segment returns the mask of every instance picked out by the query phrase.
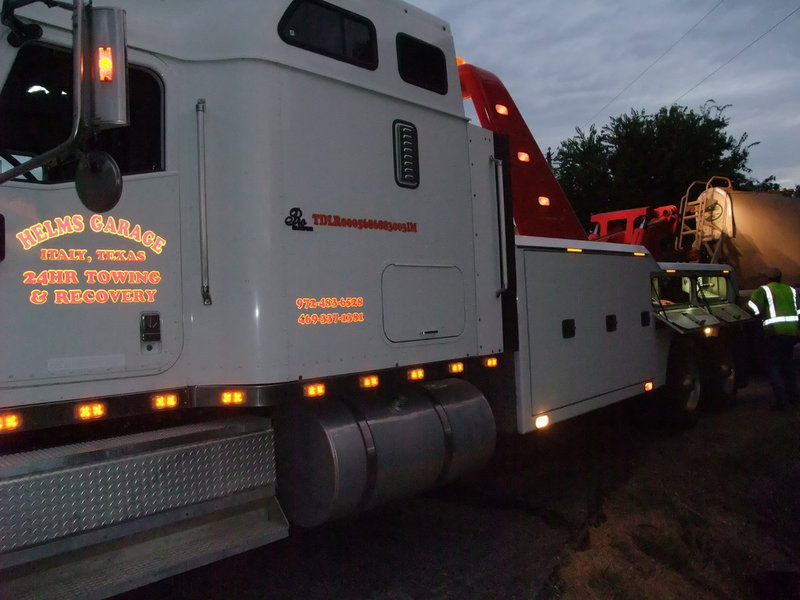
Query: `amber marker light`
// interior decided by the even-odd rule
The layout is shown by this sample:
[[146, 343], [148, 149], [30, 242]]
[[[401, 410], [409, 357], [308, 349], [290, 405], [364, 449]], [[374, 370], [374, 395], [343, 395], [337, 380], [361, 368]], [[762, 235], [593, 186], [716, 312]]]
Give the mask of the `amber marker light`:
[[543, 196], [539, 196], [538, 199], [538, 204], [541, 206], [546, 207], [550, 206], [550, 201], [549, 197]]
[[157, 410], [163, 410], [176, 408], [178, 405], [178, 398], [177, 394], [160, 394], [152, 398], [152, 407]]
[[460, 66], [466, 64], [466, 60], [460, 57], [456, 57], [456, 61], [458, 66]]
[[654, 385], [653, 381], [649, 381], [645, 382], [644, 387], [645, 392], [649, 392], [653, 391], [654, 387]]
[[667, 268], [666, 273], [672, 274], [676, 273], [676, 270], [674, 269], [668, 269]]
[[227, 406], [236, 405], [240, 405], [244, 403], [245, 399], [245, 393], [240, 390], [231, 390], [229, 391], [223, 391], [221, 395], [221, 403]]
[[20, 415], [16, 413], [9, 413], [0, 415], [0, 433], [4, 433], [20, 429], [22, 421]]
[[529, 154], [525, 152], [518, 152], [517, 157], [520, 162], [528, 163], [532, 160], [531, 159]]
[[583, 251], [582, 249], [578, 248], [568, 248], [565, 250], [569, 253], [582, 253]]
[[101, 402], [94, 402], [92, 403], [84, 403], [77, 405], [75, 413], [77, 419], [85, 421], [88, 420], [100, 419], [106, 416], [106, 405]]
[[646, 255], [646, 253], [642, 252], [634, 252], [633, 256], [634, 255], [636, 257], [645, 257]]
[[464, 372], [464, 362], [453, 362], [448, 365], [448, 371], [452, 374], [459, 374]]
[[496, 104], [495, 107], [495, 111], [500, 115], [504, 116], [508, 116], [509, 112], [508, 108], [504, 105], [500, 104]]
[[538, 415], [535, 420], [535, 427], [538, 429], [542, 429], [547, 427], [550, 423], [549, 416], [547, 415]]
[[425, 376], [424, 369], [420, 368], [414, 368], [416, 369], [411, 369], [407, 371], [407, 376], [408, 380], [412, 381], [416, 381], [423, 380]]
[[496, 357], [488, 357], [483, 359], [483, 366], [489, 368], [493, 368], [498, 366], [499, 362], [498, 358]]
[[360, 387], [363, 389], [371, 389], [379, 387], [379, 377], [376, 375], [369, 375], [367, 376], [362, 376], [359, 380]]
[[101, 82], [107, 81], [109, 82], [113, 81], [113, 64], [112, 51], [111, 47], [98, 47], [98, 77]]
[[310, 398], [317, 398], [322, 397], [326, 394], [326, 389], [325, 384], [321, 383], [313, 383], [311, 384], [306, 384], [303, 389], [305, 397]]

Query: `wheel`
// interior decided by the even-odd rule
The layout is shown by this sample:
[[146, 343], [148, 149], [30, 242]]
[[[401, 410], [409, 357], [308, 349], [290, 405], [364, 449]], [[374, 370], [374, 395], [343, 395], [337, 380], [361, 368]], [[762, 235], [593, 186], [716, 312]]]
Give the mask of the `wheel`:
[[729, 342], [724, 339], [718, 339], [711, 342], [704, 353], [703, 374], [704, 401], [714, 408], [721, 409], [733, 404], [737, 389], [737, 373], [734, 352]]
[[676, 338], [673, 342], [668, 361], [664, 405], [667, 421], [671, 424], [681, 428], [689, 428], [697, 422], [699, 415], [702, 387], [702, 378], [700, 360], [696, 344], [689, 338]]

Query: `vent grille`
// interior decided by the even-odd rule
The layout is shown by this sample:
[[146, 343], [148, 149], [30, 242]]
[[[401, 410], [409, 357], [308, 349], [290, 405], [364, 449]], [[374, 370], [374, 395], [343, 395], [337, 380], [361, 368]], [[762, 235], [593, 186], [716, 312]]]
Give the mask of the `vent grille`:
[[413, 124], [402, 121], [395, 121], [393, 125], [394, 135], [395, 178], [398, 185], [409, 188], [415, 188], [419, 186], [420, 179], [419, 166], [419, 150], [417, 130]]

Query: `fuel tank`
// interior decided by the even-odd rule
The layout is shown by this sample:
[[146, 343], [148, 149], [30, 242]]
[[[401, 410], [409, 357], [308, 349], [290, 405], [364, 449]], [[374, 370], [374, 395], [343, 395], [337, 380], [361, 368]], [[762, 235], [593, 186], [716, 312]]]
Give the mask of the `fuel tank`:
[[309, 400], [284, 407], [276, 416], [276, 430], [279, 500], [291, 522], [297, 525], [309, 527], [370, 508], [388, 500], [416, 493], [452, 481], [470, 470], [479, 468], [487, 463], [494, 450], [496, 430], [492, 412], [484, 396], [468, 382], [458, 379], [446, 379], [425, 384], [408, 384], [382, 395], [363, 391], [350, 396], [318, 401]]

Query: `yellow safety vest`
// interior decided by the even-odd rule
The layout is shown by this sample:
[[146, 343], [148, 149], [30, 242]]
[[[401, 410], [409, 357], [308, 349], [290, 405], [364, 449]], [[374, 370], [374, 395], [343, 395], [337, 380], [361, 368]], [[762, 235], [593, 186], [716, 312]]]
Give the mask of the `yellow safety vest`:
[[748, 305], [754, 313], [762, 318], [765, 330], [769, 333], [780, 335], [798, 335], [800, 331], [800, 313], [798, 306], [797, 291], [793, 287], [777, 282], [773, 282], [757, 289], [753, 294]]

